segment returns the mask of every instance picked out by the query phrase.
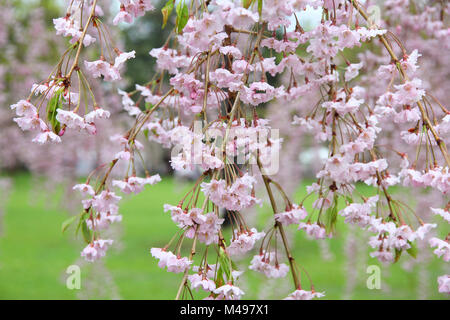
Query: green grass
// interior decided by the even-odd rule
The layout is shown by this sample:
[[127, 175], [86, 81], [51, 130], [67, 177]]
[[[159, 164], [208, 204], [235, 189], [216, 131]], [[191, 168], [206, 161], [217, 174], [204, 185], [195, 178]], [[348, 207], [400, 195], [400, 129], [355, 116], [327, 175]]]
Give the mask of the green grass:
[[[0, 299], [77, 299], [77, 290], [68, 290], [65, 285], [65, 269], [79, 260], [79, 253], [83, 246], [82, 239], [73, 239], [73, 226], [62, 235], [61, 224], [67, 217], [67, 213], [59, 209], [58, 203], [61, 199], [62, 191], [48, 195], [43, 192], [30, 191], [32, 181], [28, 175], [19, 175], [14, 177], [14, 188], [7, 204], [3, 224], [3, 234], [0, 238]], [[121, 212], [123, 217], [118, 248], [113, 248], [108, 252], [105, 263], [117, 288], [119, 296], [124, 299], [174, 299], [181, 278], [180, 274], [172, 274], [158, 268], [156, 262], [149, 253], [150, 247], [162, 247], [168, 242], [177, 229], [167, 214], [162, 209], [164, 203], [176, 204], [190, 185], [166, 178], [160, 184], [148, 188], [139, 195], [125, 198], [121, 203]], [[347, 231], [341, 220], [338, 224], [338, 233], [334, 239], [325, 240], [329, 245], [334, 258], [328, 261], [322, 259], [317, 241], [308, 240], [302, 232], [293, 232], [293, 251], [296, 258], [312, 277], [316, 290], [325, 291], [327, 299], [341, 299], [346, 285], [344, 243]], [[398, 263], [391, 267], [385, 267], [369, 257], [364, 245], [364, 251], [360, 256], [361, 261], [354, 272], [360, 275], [355, 289], [350, 297], [360, 299], [416, 299], [418, 290], [418, 266], [413, 267], [411, 271], [405, 271], [401, 266], [406, 259], [413, 259], [405, 254]], [[236, 263], [245, 272], [241, 284], [247, 293], [245, 298], [282, 298], [291, 290], [291, 278], [268, 282], [259, 274], [247, 269], [250, 256]], [[446, 295], [440, 295], [437, 291], [436, 277], [445, 272], [440, 261], [433, 258], [431, 264], [425, 267], [429, 272], [429, 298], [446, 299]], [[366, 288], [366, 280], [368, 276], [365, 272], [368, 265], [379, 265], [382, 273], [382, 290], [370, 290]], [[272, 214], [265, 205], [258, 213], [257, 226], [258, 230], [266, 228], [264, 224]], [[82, 266], [82, 288], [88, 285], [87, 280], [95, 276], [91, 266]], [[89, 298], [98, 298], [109, 297], [109, 294], [91, 294]], [[362, 187], [360, 191], [367, 194], [372, 190]], [[303, 273], [302, 281], [308, 287], [307, 278]], [[295, 198], [300, 199], [303, 194], [300, 190]], [[102, 278], [97, 281], [102, 284]]]

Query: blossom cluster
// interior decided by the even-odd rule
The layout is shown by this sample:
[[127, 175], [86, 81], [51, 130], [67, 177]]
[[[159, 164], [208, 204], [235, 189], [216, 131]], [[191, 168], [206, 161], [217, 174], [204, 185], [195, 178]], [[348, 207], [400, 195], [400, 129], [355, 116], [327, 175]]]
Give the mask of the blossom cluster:
[[[120, 197], [110, 191], [114, 186], [126, 194], [141, 192], [145, 185], [160, 181], [159, 175], [151, 175], [144, 167], [146, 178], [137, 177], [136, 161], [143, 160], [141, 152], [145, 147], [136, 137], [141, 134], [167, 148], [173, 147], [170, 163], [174, 171], [201, 171], [195, 183], [176, 206], [167, 204], [163, 207], [180, 230], [164, 248], [152, 248], [150, 252], [160, 267], [183, 275], [176, 299], [194, 297], [191, 288], [206, 291], [206, 299], [240, 299], [245, 293], [236, 285], [241, 274], [234, 259], [255, 249], [260, 240], [259, 254], [254, 255], [249, 268], [271, 278], [284, 278], [290, 271], [295, 289], [286, 299], [304, 300], [323, 297], [310, 281], [310, 291], [304, 290], [303, 272], [292, 255], [285, 227], [295, 224], [309, 236], [318, 239], [334, 236], [338, 218], [374, 233], [367, 244], [375, 250], [370, 255], [383, 262], [396, 263], [403, 251], [411, 253], [417, 242], [424, 240], [438, 224], [423, 222], [409, 206], [392, 194], [392, 186], [436, 189], [445, 195], [450, 191], [450, 161], [445, 141], [449, 132], [450, 112], [428, 92], [427, 85], [419, 78], [419, 50], [407, 51], [395, 34], [370, 20], [359, 1], [329, 0], [246, 1], [214, 0], [206, 3], [194, 1], [190, 9], [184, 2], [177, 4], [175, 31], [161, 48], [153, 48], [149, 53], [156, 61], [156, 75], [148, 82], [129, 93], [119, 90], [124, 110], [133, 118], [134, 124], [126, 133], [111, 136], [111, 141], [121, 148], [112, 160], [91, 173], [97, 177], [96, 191], [89, 183], [75, 186], [85, 197], [80, 221], [88, 244], [81, 254], [90, 262], [102, 257], [113, 240], [101, 240], [100, 230], [121, 219], [117, 205]], [[56, 33], [72, 37], [73, 45], [68, 50], [76, 53], [73, 61], [63, 55], [56, 72], [32, 89], [46, 104], [47, 123], [39, 117], [39, 111], [28, 98], [12, 106], [19, 118], [15, 120], [23, 130], [40, 129], [36, 142], [60, 142], [66, 128], [95, 133], [95, 120], [110, 117], [109, 112], [99, 107], [92, 94], [92, 102], [83, 116], [79, 114], [81, 90], [91, 92], [87, 75], [107, 81], [121, 80], [120, 70], [128, 59], [135, 57], [135, 51], [123, 52], [107, 42], [108, 53], [100, 43], [100, 57], [79, 67], [80, 51], [86, 46], [94, 42], [88, 32], [92, 27], [102, 33], [105, 27], [100, 19], [101, 11], [95, 1], [75, 1], [65, 18], [55, 19]], [[280, 151], [285, 140], [275, 135], [268, 120], [261, 117], [263, 106], [270, 103], [301, 105], [282, 126], [292, 123], [292, 132], [306, 132], [313, 136], [312, 142], [328, 149], [326, 159], [317, 162], [316, 182], [307, 187], [307, 196], [294, 205], [284, 188], [265, 168]], [[245, 211], [264, 202], [255, 193], [261, 181], [274, 213], [266, 230], [258, 232], [248, 221]], [[154, 8], [150, 1], [121, 0], [120, 11], [112, 22], [130, 22]], [[295, 14], [311, 7], [322, 9], [322, 20], [306, 32]], [[449, 261], [449, 236], [444, 240], [434, 237], [429, 240], [437, 256]], [[371, 67], [363, 54], [372, 55], [381, 50], [366, 50], [379, 45], [386, 50], [390, 63], [380, 58]], [[376, 94], [366, 88], [364, 75], [372, 69], [380, 81]], [[445, 36], [444, 25], [426, 23], [427, 32], [441, 40]], [[388, 124], [391, 128], [390, 134], [405, 142], [405, 146], [382, 144]], [[376, 189], [377, 195], [367, 198], [356, 191], [358, 182]], [[127, 168], [121, 179], [112, 179], [110, 175], [118, 162]], [[449, 275], [438, 278], [439, 292], [449, 292]], [[169, 1], [163, 9], [164, 26], [175, 2]], [[448, 205], [444, 208], [429, 209], [448, 221]], [[182, 256], [182, 245], [186, 238], [191, 242], [190, 256]], [[78, 92], [71, 87], [72, 74], [78, 75]], [[304, 201], [309, 197], [314, 199], [311, 210], [306, 211]], [[411, 164], [409, 160], [410, 147], [414, 147], [415, 159]], [[353, 61], [352, 51], [365, 51]], [[202, 260], [194, 260], [194, 255], [202, 249]], [[66, 70], [60, 69], [64, 62], [73, 66]], [[88, 20], [80, 18], [88, 7]], [[225, 232], [225, 218], [232, 232]], [[82, 33], [74, 33], [74, 24]], [[86, 21], [85, 27], [80, 26], [78, 21]], [[253, 139], [264, 134], [266, 139]], [[203, 125], [196, 131], [198, 121]]]

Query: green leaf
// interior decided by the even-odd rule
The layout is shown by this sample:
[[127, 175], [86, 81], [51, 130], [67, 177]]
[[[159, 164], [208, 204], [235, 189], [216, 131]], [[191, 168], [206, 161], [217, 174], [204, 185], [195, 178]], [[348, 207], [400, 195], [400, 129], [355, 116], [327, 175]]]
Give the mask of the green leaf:
[[63, 98], [62, 89], [60, 89], [55, 92], [53, 96], [49, 101], [47, 105], [47, 118], [52, 127], [53, 131], [57, 134], [58, 134], [61, 127], [60, 123], [59, 122], [56, 118], [58, 108], [62, 108]]
[[221, 267], [220, 265], [218, 269], [217, 269], [216, 286], [219, 287], [223, 285], [224, 284], [223, 277], [223, 272]]
[[163, 15], [163, 22], [162, 29], [164, 29], [167, 23], [168, 19], [170, 15], [173, 10], [174, 6], [174, 0], [168, 0], [168, 1], [165, 5], [161, 10], [161, 11]]
[[90, 230], [89, 229], [87, 226], [86, 220], [83, 220], [81, 227], [84, 239], [87, 242], [85, 243], [90, 243], [92, 239]]
[[335, 195], [333, 199], [333, 203], [331, 207], [326, 211], [326, 227], [327, 233], [333, 232], [335, 230], [336, 220], [337, 222], [338, 208], [338, 196]]
[[345, 196], [345, 198], [351, 205], [353, 202], [353, 201], [352, 197], [348, 196]]
[[238, 268], [234, 261], [231, 260], [231, 265], [233, 269], [234, 270], [238, 270]]
[[409, 241], [407, 242], [409, 243], [411, 247], [408, 250], [407, 248], [407, 253], [414, 258], [418, 257], [417, 256], [418, 250], [417, 246], [415, 242], [414, 243]]
[[78, 233], [80, 229], [85, 216], [85, 212], [84, 211], [81, 215], [78, 223], [77, 226], [75, 233], [75, 235], [78, 235]]
[[149, 135], [149, 129], [147, 128], [143, 130], [143, 132], [146, 138], [148, 139]]
[[62, 231], [63, 234], [69, 226], [75, 221], [77, 220], [78, 216], [79, 215], [76, 215], [72, 216], [63, 222], [61, 227]]
[[251, 6], [254, 1], [255, 0], [243, 0], [242, 3], [244, 8], [247, 9]]
[[258, 12], [261, 17], [262, 14], [263, 0], [258, 0]]
[[226, 254], [222, 248], [220, 248], [219, 255], [219, 259], [220, 267], [225, 274], [228, 280], [232, 279], [231, 270], [230, 268], [231, 262], [229, 258]]
[[180, 35], [181, 34], [189, 19], [189, 11], [188, 7], [184, 1], [178, 3], [176, 10], [177, 16], [176, 25], [177, 31]]
[[146, 102], [145, 105], [146, 110], [150, 110], [154, 105], [152, 103]]

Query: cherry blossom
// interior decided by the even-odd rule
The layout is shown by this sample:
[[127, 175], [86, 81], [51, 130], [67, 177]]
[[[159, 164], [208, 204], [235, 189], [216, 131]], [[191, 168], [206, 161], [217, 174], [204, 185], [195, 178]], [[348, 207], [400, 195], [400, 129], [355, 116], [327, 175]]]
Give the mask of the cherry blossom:
[[201, 274], [193, 274], [188, 277], [188, 278], [191, 283], [193, 289], [196, 289], [201, 288], [205, 291], [209, 292], [213, 292], [216, 288], [216, 286], [215, 282], [209, 279]]
[[444, 275], [438, 278], [439, 292], [444, 293], [450, 293], [450, 276], [448, 275]]
[[447, 262], [450, 261], [450, 245], [447, 241], [441, 240], [437, 238], [432, 238], [428, 241], [431, 247], [436, 247], [435, 251], [434, 252], [438, 257], [442, 256], [443, 260]]
[[290, 294], [285, 300], [311, 300], [315, 298], [320, 298], [324, 296], [324, 294], [319, 292], [309, 291], [307, 291], [299, 289]]
[[109, 240], [98, 239], [90, 243], [85, 247], [81, 253], [81, 256], [85, 258], [87, 261], [92, 262], [99, 259], [104, 256], [105, 256], [107, 249], [112, 245], [113, 241], [114, 240], [107, 239]]
[[151, 251], [152, 256], [159, 259], [158, 266], [161, 268], [167, 268], [167, 272], [179, 273], [183, 272], [188, 269], [192, 262], [188, 258], [184, 257], [179, 257], [175, 255], [171, 252], [165, 251], [164, 249], [156, 248], [152, 248]]
[[265, 236], [265, 232], [258, 232], [254, 227], [249, 231], [245, 231], [240, 233], [236, 233], [233, 239], [227, 249], [228, 254], [233, 255], [237, 255], [245, 253], [253, 249], [256, 242]]
[[288, 209], [284, 212], [278, 213], [274, 216], [276, 220], [285, 225], [295, 224], [299, 224], [301, 220], [303, 220], [308, 214], [304, 208], [295, 204], [290, 208], [286, 208]]
[[271, 278], [280, 278], [285, 277], [289, 271], [289, 267], [283, 263], [279, 264], [276, 260], [275, 265], [270, 264], [271, 259], [275, 259], [275, 251], [270, 253], [266, 253], [254, 256], [249, 267], [249, 269], [263, 273], [266, 277]]
[[[447, 196], [450, 191], [450, 165], [447, 146], [450, 130], [450, 113], [445, 105], [448, 74], [442, 48], [450, 47], [445, 17], [449, 11], [439, 2], [421, 4], [419, 8], [407, 1], [388, 1], [378, 4], [382, 14], [376, 22], [366, 11], [369, 3], [360, 4], [356, 1], [235, 1], [208, 1], [202, 5], [168, 2], [163, 10], [164, 24], [176, 14], [175, 27], [161, 48], [152, 48], [149, 53], [157, 71], [143, 84], [130, 83], [136, 89], [128, 93], [118, 89], [127, 130], [111, 125], [116, 134], [108, 134], [112, 153], [109, 160], [100, 152], [101, 161], [82, 183], [72, 188], [82, 194], [80, 221], [93, 234], [81, 254], [89, 262], [103, 257], [114, 240], [101, 240], [104, 230], [123, 219], [118, 210], [121, 198], [112, 191], [117, 189], [125, 194], [138, 193], [161, 180], [160, 175], [150, 173], [142, 137], [172, 150], [169, 162], [175, 172], [192, 174], [195, 181], [176, 205], [165, 204], [161, 210], [168, 213], [179, 230], [164, 248], [152, 248], [150, 252], [160, 267], [174, 273], [183, 273], [176, 299], [186, 297], [198, 288], [210, 293], [207, 299], [240, 299], [244, 293], [238, 286], [237, 256], [249, 253], [261, 239], [261, 244], [249, 267], [269, 278], [285, 278], [290, 271], [295, 291], [286, 298], [290, 300], [308, 300], [325, 296], [315, 290], [311, 278], [309, 291], [304, 290], [303, 271], [297, 266], [290, 243], [289, 225], [294, 224], [315, 240], [339, 234], [339, 220], [359, 227], [370, 235], [367, 245], [372, 249], [369, 255], [384, 263], [396, 263], [404, 250], [411, 254], [421, 241], [428, 241], [435, 254], [446, 262], [450, 259], [448, 235], [443, 241], [431, 233], [441, 229], [420, 211], [431, 212], [449, 222]], [[64, 16], [53, 20], [56, 34], [69, 38], [70, 44], [49, 75], [40, 82], [30, 81], [31, 92], [10, 107], [15, 116], [13, 120], [24, 131], [30, 131], [38, 145], [54, 142], [71, 143], [74, 135], [83, 132], [93, 135], [102, 129], [102, 123], [115, 118], [113, 105], [96, 98], [94, 87], [102, 80], [120, 85], [126, 63], [137, 55], [133, 48], [119, 49], [110, 35], [108, 23], [96, 1], [73, 1]], [[120, 8], [112, 23], [130, 23], [154, 8], [151, 0], [120, 0]], [[292, 191], [285, 187], [287, 181], [297, 188], [301, 169], [316, 180], [306, 188], [307, 195], [296, 204], [291, 201]], [[257, 231], [248, 210], [265, 202], [270, 205], [273, 212], [262, 231]], [[321, 19], [306, 29], [299, 13], [311, 7], [321, 10]], [[299, 164], [308, 153], [301, 149], [307, 147], [317, 152], [310, 157], [311, 168]], [[448, 274], [438, 278], [439, 291], [448, 293]], [[364, 184], [374, 191], [370, 197], [360, 193], [358, 184]], [[203, 254], [192, 275], [189, 271], [196, 253]], [[417, 194], [426, 204], [411, 205], [409, 199]], [[403, 198], [392, 190], [393, 185], [410, 193]], [[274, 154], [278, 171], [274, 173], [265, 170], [272, 164]], [[416, 40], [404, 45], [401, 39], [411, 37], [412, 32]], [[313, 205], [307, 212], [303, 204], [308, 197]], [[223, 228], [226, 219], [231, 232]], [[74, 150], [84, 150], [80, 144]]]
[[244, 293], [240, 288], [235, 286], [231, 284], [226, 284], [214, 290], [214, 293], [219, 295], [218, 299], [231, 300], [239, 300]]
[[299, 225], [299, 230], [302, 229], [304, 229], [308, 235], [317, 239], [323, 239], [325, 238], [327, 234], [325, 228], [317, 224], [314, 224], [301, 222]]

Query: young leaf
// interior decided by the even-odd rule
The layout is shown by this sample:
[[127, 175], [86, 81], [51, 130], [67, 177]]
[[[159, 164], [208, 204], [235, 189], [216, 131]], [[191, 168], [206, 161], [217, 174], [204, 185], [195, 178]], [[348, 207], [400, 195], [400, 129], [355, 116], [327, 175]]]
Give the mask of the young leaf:
[[229, 258], [223, 250], [224, 249], [220, 248], [219, 257], [219, 259], [220, 267], [225, 274], [228, 280], [230, 280], [232, 277], [230, 267], [230, 262]]
[[337, 219], [338, 211], [338, 197], [336, 196], [334, 196], [332, 205], [326, 212], [326, 229], [328, 233], [331, 232], [333, 232], [335, 229]]
[[63, 222], [61, 227], [62, 231], [63, 234], [67, 228], [75, 221], [77, 220], [78, 216], [79, 215], [76, 215], [72, 216]]
[[258, 0], [258, 12], [261, 17], [262, 14], [263, 0]]
[[85, 213], [82, 213], [80, 216], [78, 223], [76, 228], [75, 235], [78, 235], [78, 233], [81, 227], [83, 220], [84, 222], [85, 217]]
[[217, 270], [216, 282], [216, 286], [218, 287], [222, 286], [224, 282], [223, 279], [223, 272], [221, 266], [219, 266]]
[[62, 108], [63, 99], [62, 94], [62, 90], [59, 90], [55, 92], [53, 96], [49, 101], [47, 105], [47, 118], [51, 125], [53, 130], [53, 132], [58, 133], [60, 129], [60, 124], [58, 120], [56, 119], [57, 111], [58, 108]]
[[243, 3], [243, 7], [246, 9], [248, 9], [252, 4], [254, 0], [243, 0], [242, 3]]
[[411, 247], [408, 250], [407, 248], [407, 253], [414, 258], [418, 257], [417, 256], [418, 251], [416, 243], [415, 243], [408, 241], [408, 243], [409, 243]]
[[189, 11], [188, 7], [184, 1], [178, 3], [176, 10], [177, 16], [176, 24], [177, 32], [181, 34], [189, 19]]
[[152, 103], [148, 102], [146, 102], [145, 105], [146, 110], [150, 110], [154, 105]]
[[89, 229], [85, 220], [83, 220], [81, 228], [82, 228], [82, 231], [84, 239], [87, 242], [85, 243], [90, 243], [92, 238], [91, 237], [91, 233]]
[[165, 5], [161, 10], [161, 11], [163, 15], [163, 22], [162, 29], [164, 29], [167, 23], [168, 19], [168, 18], [173, 10], [174, 6], [174, 0], [168, 0], [168, 1]]

